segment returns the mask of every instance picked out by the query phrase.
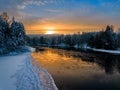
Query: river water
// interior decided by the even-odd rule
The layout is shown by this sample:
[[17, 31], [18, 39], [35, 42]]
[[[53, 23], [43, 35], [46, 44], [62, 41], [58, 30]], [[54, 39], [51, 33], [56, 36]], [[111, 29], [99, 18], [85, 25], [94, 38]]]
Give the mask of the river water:
[[116, 56], [104, 54], [100, 54], [90, 53], [80, 52], [69, 50], [56, 49], [46, 48], [42, 48], [42, 50], [37, 52], [33, 52], [32, 55], [35, 60], [40, 64], [40, 66], [47, 70], [52, 76], [59, 90], [120, 90], [120, 56]]

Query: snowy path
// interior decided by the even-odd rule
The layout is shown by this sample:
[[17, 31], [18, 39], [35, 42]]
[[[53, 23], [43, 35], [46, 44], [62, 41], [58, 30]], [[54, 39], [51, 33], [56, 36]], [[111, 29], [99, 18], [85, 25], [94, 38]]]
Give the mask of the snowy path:
[[[39, 67], [33, 67], [32, 63], [31, 65], [31, 59], [32, 61], [30, 54], [31, 53], [27, 53], [25, 54], [13, 56], [0, 57], [0, 90], [57, 90], [57, 87], [56, 87], [52, 78], [46, 71]], [[50, 83], [49, 84], [47, 83], [46, 82], [46, 81]]]

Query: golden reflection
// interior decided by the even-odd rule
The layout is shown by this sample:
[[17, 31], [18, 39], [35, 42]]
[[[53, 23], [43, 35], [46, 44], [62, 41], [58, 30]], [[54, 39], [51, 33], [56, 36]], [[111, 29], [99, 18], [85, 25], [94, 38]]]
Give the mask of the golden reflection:
[[[37, 53], [32, 53], [32, 55], [37, 62], [51, 74], [54, 79], [56, 84], [59, 88], [61, 90], [82, 90], [84, 88], [86, 89], [87, 86], [93, 88], [94, 88], [96, 84], [98, 88], [99, 87], [101, 88], [102, 86], [106, 88], [106, 83], [108, 83], [112, 88], [115, 85], [118, 85], [117, 87], [119, 87], [119, 81], [120, 75], [119, 73], [115, 73], [112, 75], [107, 75], [105, 72], [103, 66], [102, 68], [98, 65], [100, 62], [101, 64], [101, 59], [96, 60], [96, 63], [93, 62], [92, 63], [87, 59], [89, 56], [89, 54], [85, 53], [84, 52], [85, 56], [84, 58], [80, 56], [84, 54], [79, 52], [68, 51], [57, 49], [52, 49], [48, 48], [44, 51], [41, 51]], [[110, 67], [108, 63], [107, 71], [108, 69]], [[76, 89], [76, 87], [80, 88], [78, 89]], [[75, 89], [71, 89], [71, 88], [75, 88]], [[114, 85], [113, 84], [111, 83], [114, 83]], [[98, 63], [97, 65], [97, 61]], [[81, 57], [78, 57], [79, 56]]]
[[[57, 51], [50, 49], [47, 50], [43, 52], [36, 53], [32, 53], [33, 58], [44, 68], [47, 70], [53, 75], [57, 77], [71, 77], [80, 78], [78, 77], [86, 75], [86, 77], [90, 77], [95, 71], [93, 68], [98, 69], [99, 67], [95, 64], [90, 63], [82, 61], [80, 58], [68, 57], [65, 56], [65, 54], [71, 54], [75, 52], [70, 51], [72, 52], [67, 52], [63, 50], [62, 49], [59, 53], [59, 50], [56, 54], [55, 52]], [[97, 71], [100, 75], [101, 71]], [[61, 52], [63, 53], [60, 53]], [[57, 54], [58, 53], [60, 54]], [[90, 74], [91, 72], [91, 75]]]

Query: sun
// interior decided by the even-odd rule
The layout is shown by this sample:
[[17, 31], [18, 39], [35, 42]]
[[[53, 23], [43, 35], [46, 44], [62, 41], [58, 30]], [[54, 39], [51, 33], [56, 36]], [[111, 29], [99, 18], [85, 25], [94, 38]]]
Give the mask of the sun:
[[51, 27], [47, 27], [49, 28], [46, 28], [46, 33], [44, 34], [54, 34], [55, 32], [55, 28]]
[[46, 34], [54, 34], [54, 31], [46, 31], [45, 35]]

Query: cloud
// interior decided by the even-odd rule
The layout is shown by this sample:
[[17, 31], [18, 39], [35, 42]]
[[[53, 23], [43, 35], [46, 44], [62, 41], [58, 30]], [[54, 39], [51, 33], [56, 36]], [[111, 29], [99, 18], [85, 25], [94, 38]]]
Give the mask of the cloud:
[[21, 4], [16, 7], [19, 9], [23, 9], [27, 7], [29, 5], [35, 5], [40, 6], [45, 5], [49, 3], [52, 3], [54, 1], [52, 0], [20, 0], [21, 2]]
[[53, 13], [62, 13], [63, 11], [64, 10], [60, 10], [50, 9], [45, 9], [45, 11]]
[[101, 6], [114, 9], [119, 7], [120, 9], [120, 0], [108, 0], [105, 2], [101, 1]]
[[120, 22], [120, 14], [119, 10], [120, 6], [120, 0], [0, 0], [0, 11], [6, 11], [11, 16], [15, 16], [16, 18], [17, 19], [25, 23], [25, 25], [31, 26], [31, 27], [36, 24], [36, 25], [40, 26], [41, 25], [54, 25], [52, 24], [59, 25], [64, 25], [67, 29], [67, 27], [71, 28], [71, 26], [75, 26], [79, 28], [79, 26], [92, 25], [93, 27], [97, 25], [103, 25], [111, 23], [115, 24], [119, 24]]

